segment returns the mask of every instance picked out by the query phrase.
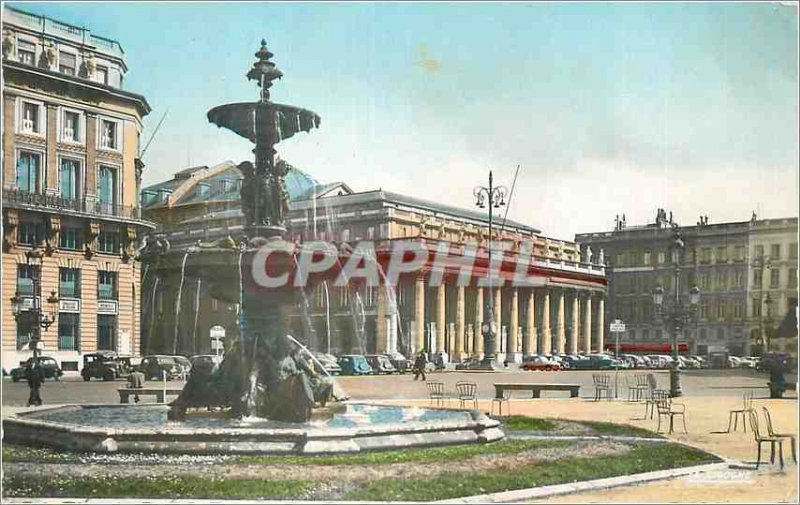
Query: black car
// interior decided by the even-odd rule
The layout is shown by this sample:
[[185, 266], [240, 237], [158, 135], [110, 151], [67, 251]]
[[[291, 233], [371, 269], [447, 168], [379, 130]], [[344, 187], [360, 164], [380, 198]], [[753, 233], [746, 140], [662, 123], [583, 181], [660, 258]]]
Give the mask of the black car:
[[399, 373], [404, 374], [411, 371], [413, 367], [413, 362], [405, 357], [404, 355], [398, 352], [393, 353], [388, 353], [383, 355], [388, 357], [392, 364]]
[[105, 381], [112, 381], [119, 378], [126, 378], [132, 370], [129, 357], [123, 358], [118, 356], [116, 352], [110, 351], [101, 351], [101, 352], [86, 354], [83, 358], [83, 367], [81, 371], [81, 375], [84, 381], [88, 381], [92, 378], [99, 378]]
[[174, 356], [164, 355], [151, 355], [143, 358], [139, 367], [141, 372], [145, 374], [146, 380], [162, 380], [165, 374], [167, 380], [181, 379], [184, 375], [184, 370]]
[[[40, 356], [38, 359], [40, 365], [44, 371], [45, 379], [51, 378], [57, 381], [63, 374], [63, 372], [59, 366], [57, 361], [52, 357]], [[13, 381], [17, 382], [22, 379], [27, 380], [26, 375], [26, 370], [33, 362], [34, 357], [31, 357], [18, 367], [11, 370], [10, 375]]]
[[374, 373], [378, 374], [382, 373], [387, 374], [398, 372], [398, 371], [387, 356], [383, 355], [369, 354], [371, 355], [365, 355], [366, 360], [373, 369]]

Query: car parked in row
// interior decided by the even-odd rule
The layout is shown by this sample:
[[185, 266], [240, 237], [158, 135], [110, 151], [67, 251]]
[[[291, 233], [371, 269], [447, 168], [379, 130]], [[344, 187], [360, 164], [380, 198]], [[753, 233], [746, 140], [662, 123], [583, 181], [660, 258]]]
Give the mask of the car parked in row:
[[150, 355], [143, 358], [140, 365], [140, 370], [145, 376], [146, 380], [162, 380], [165, 375], [168, 380], [177, 380], [185, 377], [186, 373], [180, 363], [175, 356], [165, 355]]
[[534, 355], [524, 359], [520, 367], [522, 370], [529, 371], [559, 371], [565, 369], [559, 361], [543, 356]]
[[337, 358], [331, 354], [327, 353], [319, 352], [314, 352], [313, 354], [317, 361], [324, 367], [324, 371], [331, 375], [338, 375], [342, 373], [342, 369], [338, 362]]
[[[38, 356], [38, 362], [44, 372], [45, 379], [51, 378], [58, 381], [63, 374], [63, 372], [54, 358], [45, 356]], [[17, 382], [21, 380], [27, 380], [26, 371], [33, 363], [34, 358], [32, 357], [24, 362], [21, 362], [19, 367], [13, 368], [10, 373], [11, 378], [13, 382]]]
[[101, 379], [104, 381], [111, 381], [122, 378], [127, 378], [133, 370], [134, 366], [132, 365], [130, 357], [119, 357], [115, 351], [98, 351], [100, 352], [85, 354], [83, 357], [83, 367], [81, 371], [81, 375], [84, 381], [89, 381], [93, 378]]
[[193, 370], [199, 368], [208, 367], [208, 369], [213, 369], [219, 365], [222, 361], [222, 357], [217, 355], [211, 354], [205, 355], [195, 355], [189, 358], [191, 365]]
[[364, 356], [375, 374], [391, 374], [397, 372], [397, 370], [386, 355], [379, 354], [369, 354]]
[[401, 353], [397, 352], [385, 354], [399, 373], [404, 374], [411, 371], [413, 367], [413, 362], [407, 358]]
[[368, 375], [373, 373], [373, 370], [363, 355], [354, 355], [344, 355], [340, 357], [338, 362], [341, 369], [341, 375]]

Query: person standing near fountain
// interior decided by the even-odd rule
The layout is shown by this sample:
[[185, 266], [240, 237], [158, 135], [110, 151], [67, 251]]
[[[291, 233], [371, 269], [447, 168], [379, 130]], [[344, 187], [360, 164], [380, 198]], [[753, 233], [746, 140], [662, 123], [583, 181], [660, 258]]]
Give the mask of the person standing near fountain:
[[424, 350], [422, 350], [418, 355], [415, 361], [414, 366], [414, 374], [415, 372], [414, 381], [418, 380], [419, 376], [421, 375], [423, 381], [426, 381], [425, 368], [426, 368], [427, 360]]
[[40, 393], [41, 386], [45, 378], [43, 368], [39, 362], [38, 358], [34, 358], [26, 368], [26, 377], [30, 390], [28, 406], [41, 406], [43, 402]]
[[[129, 375], [128, 380], [128, 387], [132, 389], [142, 389], [144, 386], [145, 376], [142, 372], [135, 368]], [[139, 404], [140, 398], [137, 391], [137, 393], [134, 393], [134, 402]]]

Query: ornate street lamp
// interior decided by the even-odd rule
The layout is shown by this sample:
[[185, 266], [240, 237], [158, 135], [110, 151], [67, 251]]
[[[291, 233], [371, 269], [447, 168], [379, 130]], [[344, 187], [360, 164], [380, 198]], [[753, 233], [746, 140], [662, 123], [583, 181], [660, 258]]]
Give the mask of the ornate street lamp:
[[658, 285], [653, 292], [653, 300], [656, 310], [657, 318], [668, 324], [672, 332], [672, 354], [673, 362], [670, 371], [670, 397], [678, 397], [682, 395], [678, 355], [678, 335], [682, 329], [692, 322], [696, 316], [700, 298], [700, 289], [695, 285], [689, 291], [689, 304], [681, 300], [680, 279], [682, 253], [685, 246], [680, 234], [677, 224], [673, 224], [673, 234], [672, 255], [674, 266], [674, 280], [675, 296], [674, 300], [665, 299], [663, 286]]
[[30, 332], [29, 347], [33, 352], [34, 359], [38, 359], [40, 350], [41, 330], [46, 330], [55, 322], [60, 300], [54, 289], [47, 300], [49, 310], [47, 314], [43, 313], [41, 303], [41, 285], [38, 273], [42, 263], [42, 252], [37, 250], [33, 250], [26, 253], [26, 263], [30, 273], [32, 284], [32, 303], [26, 308], [25, 295], [17, 291], [11, 299], [12, 307], [12, 312], [18, 325], [22, 325]]
[[482, 330], [484, 342], [484, 355], [483, 364], [491, 366], [495, 358], [494, 349], [495, 336], [497, 332], [494, 315], [492, 276], [492, 250], [493, 228], [493, 210], [505, 205], [505, 199], [508, 189], [504, 186], [493, 186], [493, 171], [489, 171], [489, 187], [479, 186], [474, 188], [473, 193], [476, 199], [476, 207], [485, 208], [488, 202], [489, 226], [489, 256], [488, 275], [489, 295], [485, 300]]

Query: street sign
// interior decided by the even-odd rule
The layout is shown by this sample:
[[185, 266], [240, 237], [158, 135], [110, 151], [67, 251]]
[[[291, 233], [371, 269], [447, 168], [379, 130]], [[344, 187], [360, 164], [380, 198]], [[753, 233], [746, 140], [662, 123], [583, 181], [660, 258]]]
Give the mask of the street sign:
[[610, 332], [625, 332], [626, 328], [625, 324], [621, 322], [616, 321], [611, 323], [610, 324]]

